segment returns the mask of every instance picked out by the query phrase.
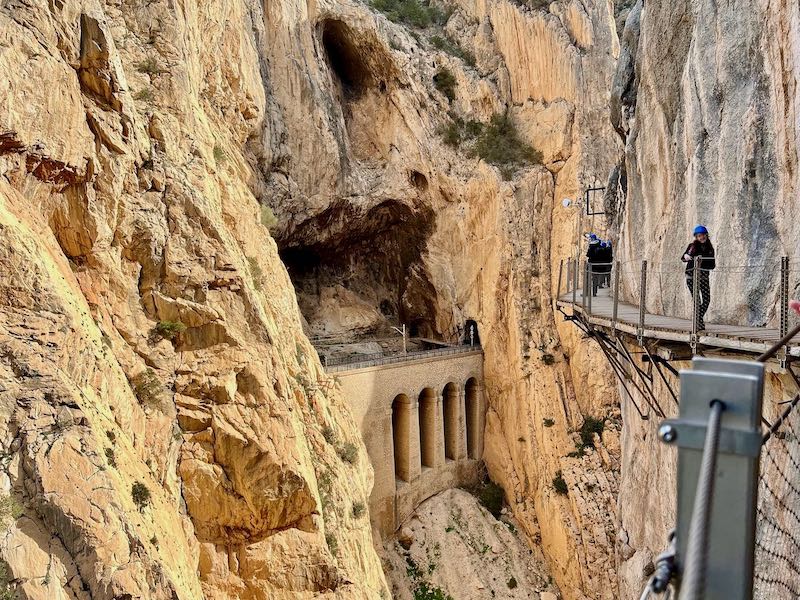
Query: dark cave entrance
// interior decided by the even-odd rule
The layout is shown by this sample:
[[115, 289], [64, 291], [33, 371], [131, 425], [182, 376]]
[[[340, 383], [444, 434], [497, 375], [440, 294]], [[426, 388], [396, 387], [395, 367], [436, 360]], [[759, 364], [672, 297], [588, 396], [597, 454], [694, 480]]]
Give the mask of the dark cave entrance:
[[369, 88], [374, 87], [375, 81], [368, 64], [365, 59], [366, 53], [355, 41], [356, 37], [354, 31], [343, 22], [338, 20], [326, 20], [321, 25], [321, 38], [327, 61], [333, 74], [340, 85], [345, 96], [351, 98], [356, 98], [360, 96]]

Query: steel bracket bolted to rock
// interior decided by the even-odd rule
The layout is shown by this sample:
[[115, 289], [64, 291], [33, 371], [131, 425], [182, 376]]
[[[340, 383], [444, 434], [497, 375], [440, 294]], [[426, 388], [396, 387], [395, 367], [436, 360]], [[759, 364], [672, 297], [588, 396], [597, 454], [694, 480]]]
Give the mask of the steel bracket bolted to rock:
[[[678, 446], [676, 557], [678, 599], [703, 598], [707, 600], [743, 600], [752, 598], [755, 534], [759, 465], [762, 437], [760, 429], [764, 376], [763, 363], [695, 357], [692, 362], [693, 369], [681, 371], [680, 417], [663, 421], [659, 431], [662, 442]], [[695, 502], [700, 504], [700, 513], [707, 506], [703, 540], [698, 541], [696, 523], [692, 531], [693, 538], [690, 543], [690, 527], [697, 518]], [[693, 578], [694, 593], [688, 591], [687, 571], [701, 564], [700, 579]], [[707, 465], [710, 447], [716, 460]]]

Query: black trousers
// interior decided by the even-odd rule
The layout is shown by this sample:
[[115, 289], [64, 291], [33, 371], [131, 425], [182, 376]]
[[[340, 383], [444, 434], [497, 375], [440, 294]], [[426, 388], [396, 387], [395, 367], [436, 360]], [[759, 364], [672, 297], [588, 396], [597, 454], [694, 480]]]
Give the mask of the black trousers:
[[[710, 305], [710, 290], [709, 271], [705, 270], [700, 270], [698, 274], [698, 301], [697, 312], [698, 324], [703, 324], [705, 315]], [[693, 279], [692, 272], [687, 272], [686, 277], [687, 286], [691, 294], [694, 295], [693, 287], [694, 283]]]

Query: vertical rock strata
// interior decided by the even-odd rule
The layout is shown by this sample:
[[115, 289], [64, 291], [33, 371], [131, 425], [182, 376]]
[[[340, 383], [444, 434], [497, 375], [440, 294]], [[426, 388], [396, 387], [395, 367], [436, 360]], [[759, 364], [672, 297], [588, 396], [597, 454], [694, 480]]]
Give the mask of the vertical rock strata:
[[[791, 2], [753, 2], [726, 4], [686, 0], [669, 3], [639, 2], [631, 9], [621, 41], [622, 45], [611, 97], [612, 121], [626, 144], [622, 171], [627, 174], [627, 197], [612, 217], [620, 235], [620, 257], [623, 261], [647, 258], [659, 282], [648, 290], [648, 309], [667, 314], [688, 314], [688, 297], [677, 260], [696, 222], [708, 226], [717, 249], [718, 265], [712, 277], [712, 300], [707, 322], [776, 326], [781, 255], [790, 256], [791, 288], [796, 289], [798, 223], [790, 216], [797, 204], [797, 104], [797, 50], [800, 37], [800, 8]], [[631, 598], [640, 593], [650, 563], [666, 544], [665, 535], [675, 519], [673, 490], [674, 455], [656, 444], [656, 423], [626, 417], [631, 409], [623, 404], [622, 467], [619, 502], [620, 534], [620, 598]], [[797, 392], [787, 374], [771, 374], [766, 382], [764, 414], [769, 421], [782, 411], [778, 403], [790, 399]], [[796, 485], [796, 481], [779, 480], [774, 468], [792, 473], [789, 463], [765, 469], [774, 490]], [[767, 494], [771, 517], [782, 523], [793, 518]], [[774, 551], [791, 555], [795, 544], [777, 536], [770, 543]], [[775, 590], [763, 589], [757, 581], [756, 598], [776, 598]], [[659, 390], [656, 397], [675, 412], [665, 388]]]
[[[330, 594], [344, 598], [389, 597], [367, 518], [354, 517], [373, 483], [369, 462], [336, 382], [325, 375], [304, 331], [325, 331], [327, 301], [341, 310], [343, 327], [386, 318], [405, 319], [419, 334], [458, 338], [467, 319], [477, 321], [485, 348], [488, 415], [486, 462], [532, 544], [540, 544], [557, 583], [568, 598], [615, 598], [616, 497], [620, 459], [616, 391], [596, 351], [549, 309], [560, 260], [573, 252], [577, 208], [564, 208], [560, 201], [605, 178], [620, 149], [607, 117], [607, 95], [618, 48], [610, 3], [564, 0], [534, 9], [499, 0], [460, 2], [440, 32], [474, 55], [474, 66], [432, 45], [430, 33], [414, 33], [356, 2], [212, 2], [33, 0], [6, 3], [0, 11], [0, 100], [0, 437], [4, 470], [2, 486], [24, 509], [0, 544], [10, 575], [29, 598], [284, 598]], [[522, 139], [541, 153], [540, 164], [519, 168], [507, 182], [497, 168], [443, 142], [443, 131], [454, 118], [483, 122], [507, 109]], [[607, 417], [606, 430], [585, 456], [569, 457], [584, 415]], [[444, 66], [457, 81], [451, 101], [433, 81]], [[561, 470], [570, 492], [562, 497], [551, 486]]]

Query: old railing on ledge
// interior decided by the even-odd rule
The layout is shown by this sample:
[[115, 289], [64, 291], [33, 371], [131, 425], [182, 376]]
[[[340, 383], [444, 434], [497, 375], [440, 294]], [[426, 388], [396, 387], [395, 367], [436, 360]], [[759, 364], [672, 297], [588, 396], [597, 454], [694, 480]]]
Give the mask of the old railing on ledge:
[[482, 352], [482, 347], [478, 345], [461, 345], [429, 350], [415, 351], [393, 355], [377, 354], [366, 354], [343, 357], [331, 358], [322, 357], [322, 362], [328, 373], [353, 370], [362, 368], [400, 363], [414, 360]]
[[[677, 260], [667, 264], [649, 264], [648, 260], [593, 264], [572, 258], [561, 261], [558, 278], [556, 304], [558, 308], [572, 307], [572, 317], [577, 315], [590, 323], [636, 336], [640, 341], [645, 338], [688, 343], [695, 353], [699, 345], [754, 352], [762, 352], [783, 337], [798, 319], [788, 308], [790, 292], [800, 287], [800, 260], [783, 257], [770, 264], [732, 265], [718, 264], [714, 270], [704, 268], [702, 264], [691, 265], [688, 277], [684, 265]], [[702, 323], [703, 294], [708, 292], [708, 284], [711, 290], [711, 307], [719, 306], [719, 298], [725, 297], [727, 313], [723, 319], [729, 323]], [[779, 359], [800, 355], [800, 338], [794, 337], [781, 351]], [[648, 311], [648, 306], [654, 306], [662, 312], [665, 306], [686, 306], [682, 316], [672, 316]], [[598, 286], [597, 295], [593, 295], [594, 286]]]

